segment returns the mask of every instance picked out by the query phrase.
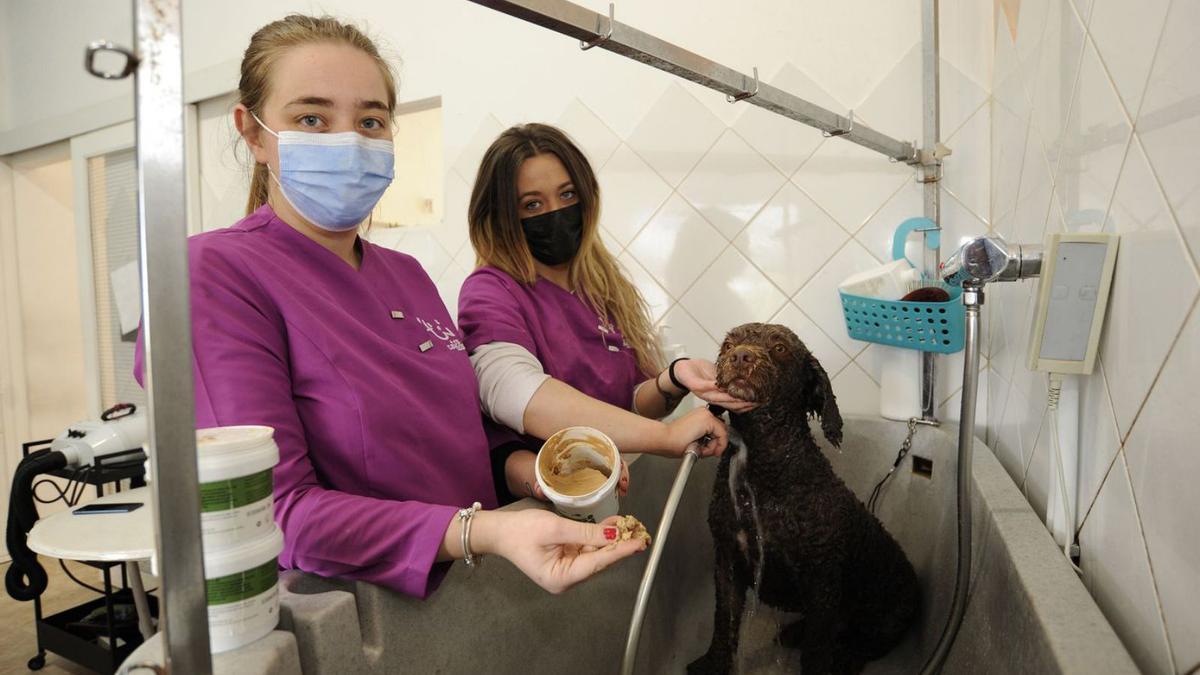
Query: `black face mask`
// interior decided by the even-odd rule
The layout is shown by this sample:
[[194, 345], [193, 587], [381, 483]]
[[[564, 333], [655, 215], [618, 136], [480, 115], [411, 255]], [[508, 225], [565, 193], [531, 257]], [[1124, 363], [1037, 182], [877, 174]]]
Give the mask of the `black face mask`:
[[569, 261], [574, 257], [580, 248], [583, 226], [581, 205], [577, 203], [560, 209], [520, 220], [528, 247], [536, 260], [548, 266], [556, 266]]

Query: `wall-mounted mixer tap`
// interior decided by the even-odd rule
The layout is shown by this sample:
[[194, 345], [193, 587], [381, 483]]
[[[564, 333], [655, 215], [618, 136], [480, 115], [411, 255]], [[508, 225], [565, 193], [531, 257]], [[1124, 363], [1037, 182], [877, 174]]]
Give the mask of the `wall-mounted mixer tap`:
[[943, 280], [951, 285], [977, 288], [995, 281], [1012, 281], [1038, 277], [1041, 270], [1043, 247], [1039, 245], [1009, 244], [1000, 235], [991, 234], [972, 238], [965, 243], [941, 265], [941, 273]]

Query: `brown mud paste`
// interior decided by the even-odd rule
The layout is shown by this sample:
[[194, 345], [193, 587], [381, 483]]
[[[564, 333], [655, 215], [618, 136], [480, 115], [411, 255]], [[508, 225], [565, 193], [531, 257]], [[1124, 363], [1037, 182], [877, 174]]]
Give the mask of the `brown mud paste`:
[[[540, 455], [540, 469], [542, 478], [550, 488], [561, 494], [571, 496], [582, 496], [601, 488], [612, 474], [611, 449], [600, 437], [588, 435], [556, 438], [543, 449]], [[601, 467], [589, 460], [591, 453], [574, 454], [577, 448], [590, 448], [605, 461]]]

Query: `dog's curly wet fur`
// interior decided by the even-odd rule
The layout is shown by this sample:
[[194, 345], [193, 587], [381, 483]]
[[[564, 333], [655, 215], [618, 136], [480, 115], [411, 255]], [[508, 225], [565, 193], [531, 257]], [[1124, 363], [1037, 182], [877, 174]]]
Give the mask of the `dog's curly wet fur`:
[[[753, 586], [761, 559], [761, 580], [757, 591], [760, 602], [783, 611], [800, 613], [803, 618], [783, 629], [778, 640], [785, 646], [799, 649], [803, 675], [859, 673], [867, 662], [888, 653], [900, 640], [918, 613], [919, 597], [918, 578], [899, 545], [835, 473], [810, 433], [809, 417], [818, 417], [825, 438], [836, 447], [842, 441], [842, 419], [826, 372], [800, 339], [785, 326], [753, 323], [732, 329], [722, 346], [718, 360], [718, 385], [738, 398], [759, 403], [753, 411], [731, 417], [732, 425], [743, 436], [744, 452], [730, 445], [721, 459], [708, 518], [715, 548], [716, 607], [713, 638], [707, 653], [688, 667], [689, 673], [727, 673], [733, 670], [746, 591]], [[757, 509], [758, 533], [750, 501]]]

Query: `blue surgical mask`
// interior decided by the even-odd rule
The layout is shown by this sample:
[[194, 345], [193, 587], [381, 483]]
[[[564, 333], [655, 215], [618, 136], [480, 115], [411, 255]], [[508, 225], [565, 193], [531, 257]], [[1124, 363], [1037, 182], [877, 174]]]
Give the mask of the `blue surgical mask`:
[[368, 217], [394, 177], [394, 151], [391, 139], [370, 139], [356, 132], [322, 133], [287, 131], [276, 133], [251, 113], [263, 128], [278, 138], [279, 176], [275, 177], [284, 197], [299, 214], [322, 229], [336, 232], [352, 230]]

